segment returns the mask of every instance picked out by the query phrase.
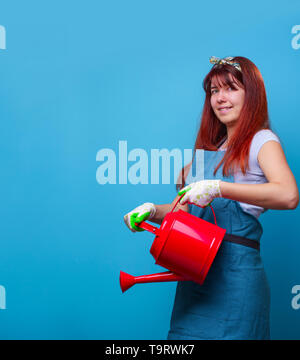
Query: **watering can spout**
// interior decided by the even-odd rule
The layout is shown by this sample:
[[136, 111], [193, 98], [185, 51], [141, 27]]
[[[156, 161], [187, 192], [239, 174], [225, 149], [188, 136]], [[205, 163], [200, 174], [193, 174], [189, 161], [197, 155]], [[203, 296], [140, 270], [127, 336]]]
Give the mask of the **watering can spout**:
[[120, 271], [120, 283], [121, 289], [123, 293], [135, 284], [140, 283], [164, 282], [175, 281], [183, 281], [187, 279], [170, 271], [160, 273], [145, 275], [137, 276], [133, 276], [122, 271]]
[[120, 283], [121, 289], [123, 293], [127, 290], [132, 286], [135, 284], [135, 278], [131, 275], [122, 271], [120, 271]]

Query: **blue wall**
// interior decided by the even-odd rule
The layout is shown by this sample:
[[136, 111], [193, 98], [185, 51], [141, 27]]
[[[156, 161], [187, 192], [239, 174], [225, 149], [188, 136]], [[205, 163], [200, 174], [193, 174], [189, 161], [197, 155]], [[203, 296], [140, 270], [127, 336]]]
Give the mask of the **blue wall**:
[[[5, 29], [6, 49], [0, 49], [1, 207], [0, 274], [1, 295], [5, 297], [5, 309], [0, 309], [0, 339], [166, 339], [175, 288], [175, 283], [139, 285], [122, 295], [118, 281], [120, 269], [133, 274], [150, 273], [163, 270], [155, 264], [149, 252], [153, 237], [150, 233], [132, 234], [123, 224], [123, 215], [139, 204], [148, 201], [159, 203], [170, 202], [176, 194], [174, 184], [113, 184], [101, 185], [95, 180], [98, 163], [95, 156], [100, 149], [111, 148], [118, 154], [118, 141], [127, 140], [128, 149], [141, 148], [149, 152], [154, 148], [181, 149], [193, 147], [204, 98], [201, 82], [211, 66], [208, 60], [211, 55], [222, 57], [238, 55], [250, 58], [260, 69], [265, 81], [273, 130], [280, 136], [290, 166], [297, 180], [300, 176], [299, 149], [299, 120], [300, 48], [299, 31], [292, 35], [292, 28], [300, 22], [300, 4], [298, 0], [286, 2], [261, 1], [233, 4], [222, 1], [204, 2], [116, 0], [110, 1], [11, 1], [0, 4], [0, 23]], [[261, 216], [264, 231], [262, 253], [272, 292], [272, 337], [278, 339], [300, 339], [300, 311], [291, 306], [293, 285], [300, 284], [298, 219], [300, 209], [293, 211], [269, 211]]]

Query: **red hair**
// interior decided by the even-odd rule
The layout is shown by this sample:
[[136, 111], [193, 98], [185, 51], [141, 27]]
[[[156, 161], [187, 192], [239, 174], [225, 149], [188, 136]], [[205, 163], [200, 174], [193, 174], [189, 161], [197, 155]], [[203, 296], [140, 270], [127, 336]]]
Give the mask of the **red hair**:
[[[203, 81], [203, 85], [206, 95], [202, 115], [200, 128], [197, 135], [193, 153], [193, 160], [196, 149], [201, 149], [213, 151], [217, 151], [218, 146], [227, 133], [226, 127], [216, 116], [211, 106], [211, 82], [213, 77], [227, 85], [232, 85], [231, 74], [239, 87], [243, 87], [245, 91], [244, 103], [241, 111], [235, 131], [227, 145], [227, 149], [223, 158], [216, 168], [214, 172], [215, 175], [219, 167], [223, 164], [223, 177], [233, 173], [236, 168], [240, 168], [245, 175], [248, 166], [249, 152], [252, 139], [256, 132], [262, 129], [270, 129], [266, 93], [263, 79], [261, 74], [255, 64], [245, 57], [234, 57], [233, 61], [240, 63], [241, 71], [228, 64], [224, 64], [214, 65]], [[182, 172], [183, 185], [178, 184], [178, 188], [184, 187], [185, 180], [183, 167]]]

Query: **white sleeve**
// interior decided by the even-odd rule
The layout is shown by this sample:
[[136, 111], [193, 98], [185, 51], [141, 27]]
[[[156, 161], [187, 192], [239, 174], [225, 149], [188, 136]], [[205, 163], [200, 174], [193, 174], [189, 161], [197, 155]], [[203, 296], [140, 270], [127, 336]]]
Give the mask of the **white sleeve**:
[[[258, 132], [254, 135], [250, 148], [249, 159], [249, 168], [244, 176], [241, 171], [237, 172], [234, 177], [236, 183], [251, 184], [266, 183], [267, 180], [262, 170], [259, 165], [257, 157], [260, 150], [263, 145], [267, 142], [272, 140], [276, 141], [280, 143], [279, 138], [270, 130], [265, 129]], [[244, 211], [253, 215], [258, 218], [260, 214], [266, 210], [261, 207], [240, 202], [239, 203]]]
[[261, 148], [265, 143], [272, 140], [277, 142], [280, 143], [280, 141], [277, 135], [272, 132], [271, 130], [266, 129], [258, 132], [257, 132], [253, 138], [250, 148], [249, 161], [249, 165], [250, 169], [254, 170], [254, 172], [260, 172], [261, 170], [259, 166], [258, 159], [258, 155]]

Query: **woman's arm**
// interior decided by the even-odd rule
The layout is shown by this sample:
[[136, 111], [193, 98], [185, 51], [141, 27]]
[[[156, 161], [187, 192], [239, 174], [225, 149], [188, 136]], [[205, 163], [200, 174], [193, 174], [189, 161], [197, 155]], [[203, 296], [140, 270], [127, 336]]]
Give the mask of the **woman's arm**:
[[[166, 214], [171, 211], [177, 200], [178, 200], [179, 196], [176, 196], [176, 197], [171, 204], [155, 205], [156, 211], [155, 215], [154, 216], [150, 221], [158, 224], [161, 224]], [[188, 212], [188, 205], [180, 205], [179, 202], [174, 210], [174, 211], [178, 211], [180, 209], [184, 211]]]
[[268, 181], [268, 183], [262, 184], [244, 184], [232, 183], [221, 181], [220, 186], [222, 197], [270, 209], [294, 209], [298, 206], [299, 200], [299, 193], [295, 179], [288, 165], [281, 145], [275, 141], [269, 141], [263, 145], [258, 154], [258, 161], [260, 166]]
[[[149, 220], [158, 224], [161, 224], [166, 214], [171, 211], [175, 204], [179, 198], [178, 194], [171, 204], [155, 205], [156, 211], [155, 216]], [[188, 212], [188, 204], [182, 205], [178, 203], [174, 211], [178, 211], [180, 209], [184, 211]], [[186, 177], [189, 172], [192, 162], [189, 162], [184, 168], [185, 179], [187, 178]], [[178, 184], [182, 184], [182, 173], [180, 173], [178, 177], [177, 182]]]
[[[124, 222], [132, 232], [143, 231], [138, 225], [140, 222], [147, 220], [154, 222], [158, 224], [161, 224], [166, 214], [172, 210], [179, 198], [178, 194], [171, 204], [156, 205], [152, 203], [145, 203], [137, 207], [128, 213], [124, 217]], [[184, 211], [188, 212], [188, 205], [182, 205], [178, 203], [173, 211], [177, 211], [180, 209]], [[181, 172], [177, 180], [177, 184], [182, 184], [182, 175]], [[188, 173], [191, 163], [189, 163], [185, 168], [185, 174], [189, 174]]]

